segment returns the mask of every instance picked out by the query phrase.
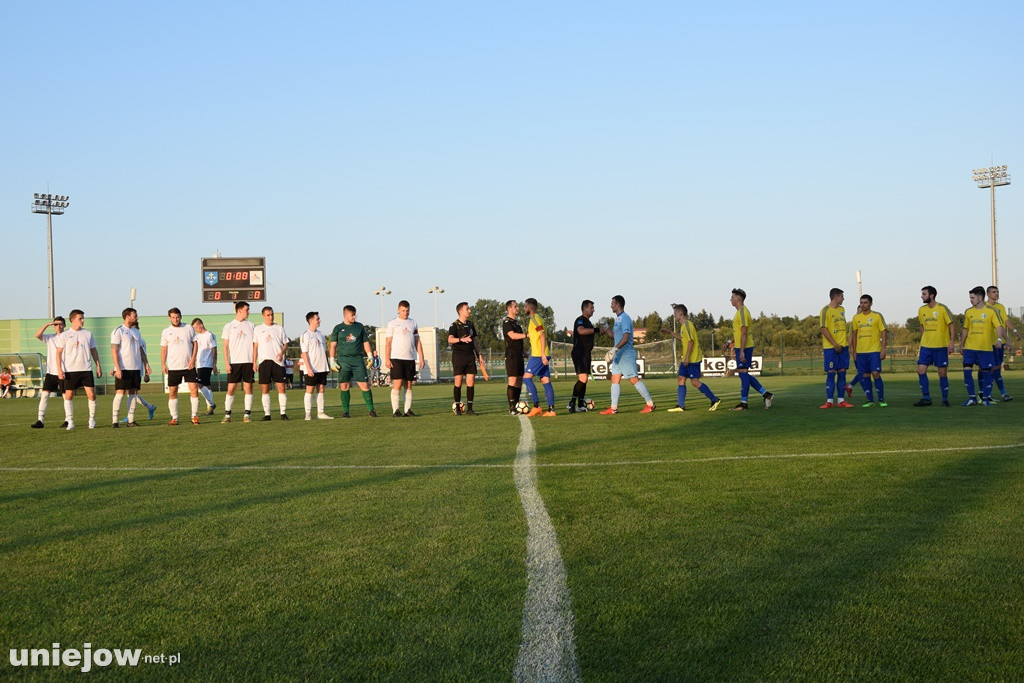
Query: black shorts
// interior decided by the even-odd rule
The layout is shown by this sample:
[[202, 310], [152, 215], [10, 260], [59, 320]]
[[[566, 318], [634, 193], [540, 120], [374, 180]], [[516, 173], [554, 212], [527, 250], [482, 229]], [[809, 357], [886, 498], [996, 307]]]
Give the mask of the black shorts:
[[231, 370], [228, 374], [228, 384], [234, 384], [241, 383], [252, 384], [254, 380], [254, 370], [251, 362], [244, 362], [240, 363], [230, 363]]
[[94, 379], [94, 375], [92, 371], [81, 371], [77, 372], [65, 372], [64, 391], [73, 391], [79, 388], [91, 388], [95, 386]]
[[183, 381], [192, 384], [198, 383], [198, 377], [195, 370], [196, 369], [186, 370], [168, 370], [167, 377], [167, 381], [168, 387], [178, 387]]
[[463, 354], [453, 354], [452, 359], [453, 376], [472, 375], [477, 375], [477, 370], [476, 360], [473, 355]]
[[141, 386], [141, 370], [122, 370], [120, 379], [115, 377], [115, 389], [126, 391], [138, 391]]
[[392, 368], [390, 374], [392, 381], [400, 380], [415, 381], [416, 369], [416, 360], [396, 359], [392, 358]]
[[574, 350], [571, 354], [576, 374], [590, 374], [592, 360], [590, 352], [578, 352]]
[[199, 384], [205, 387], [211, 387], [212, 367], [201, 367], [195, 369]]
[[268, 385], [272, 383], [285, 383], [285, 368], [274, 361], [275, 360], [268, 359], [263, 361], [259, 365], [259, 384], [264, 385]]
[[508, 377], [523, 377], [525, 372], [525, 364], [524, 359], [521, 354], [516, 354], [512, 356], [506, 355], [505, 361], [506, 373]]
[[63, 393], [64, 389], [64, 381], [59, 379], [56, 375], [46, 374], [43, 381], [42, 390], [51, 393]]
[[326, 372], [321, 372], [315, 373], [311, 376], [307, 374], [302, 375], [304, 382], [307, 387], [326, 386], [328, 373]]

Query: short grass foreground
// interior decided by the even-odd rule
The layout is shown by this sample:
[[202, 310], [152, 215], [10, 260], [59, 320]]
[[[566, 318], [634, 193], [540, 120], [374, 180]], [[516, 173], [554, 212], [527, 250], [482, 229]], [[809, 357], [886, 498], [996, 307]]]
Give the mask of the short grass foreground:
[[[300, 393], [291, 393], [291, 422], [263, 422], [167, 426], [163, 397], [156, 418], [139, 429], [109, 429], [110, 401], [101, 397], [98, 430], [86, 430], [81, 398], [75, 432], [59, 430], [63, 406], [52, 400], [45, 430], [27, 429], [35, 417], [35, 400], [0, 401], [0, 638], [5, 648], [138, 648], [145, 655], [180, 655], [180, 663], [103, 668], [100, 676], [215, 680], [266, 678], [510, 679], [516, 665], [526, 584], [526, 521], [512, 474], [521, 422], [505, 414], [501, 384], [479, 385], [478, 418], [451, 415], [451, 387], [417, 387], [414, 419], [368, 418], [357, 396], [351, 420], [303, 422]], [[916, 379], [890, 378], [887, 409], [820, 410], [823, 380], [766, 378], [777, 402], [766, 412], [755, 395], [747, 413], [723, 410], [737, 401], [738, 380], [711, 380], [724, 409], [709, 414], [706, 399], [691, 388], [686, 413], [667, 413], [676, 400], [673, 380], [651, 381], [659, 411], [642, 416], [636, 392], [625, 386], [621, 415], [568, 415], [563, 409], [571, 384], [558, 382], [559, 416], [535, 419], [539, 489], [558, 535], [572, 596], [577, 658], [583, 679], [704, 680], [784, 678], [1013, 679], [1024, 670], [1024, 400], [988, 408], [914, 408]], [[13, 667], [5, 650], [0, 676], [66, 674], [69, 667]], [[607, 382], [595, 382], [589, 395], [607, 407]], [[338, 392], [331, 392], [328, 413], [340, 415]], [[377, 406], [387, 409], [387, 391], [376, 391]]]

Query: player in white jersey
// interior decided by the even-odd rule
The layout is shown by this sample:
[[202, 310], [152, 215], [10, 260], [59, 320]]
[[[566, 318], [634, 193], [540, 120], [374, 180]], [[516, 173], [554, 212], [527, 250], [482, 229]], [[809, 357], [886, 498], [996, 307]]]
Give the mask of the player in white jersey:
[[[389, 322], [386, 329], [385, 364], [390, 370], [392, 382], [391, 400], [394, 417], [416, 417], [411, 409], [412, 401], [411, 389], [417, 370], [417, 356], [419, 360], [419, 367], [424, 366], [424, 354], [416, 322], [409, 317], [410, 305], [408, 301], [403, 300], [398, 303], [398, 317]], [[404, 404], [404, 410], [400, 408], [400, 392], [404, 384], [406, 390]]]
[[245, 412], [243, 422], [250, 422], [253, 398], [254, 360], [254, 346], [255, 326], [248, 319], [250, 307], [248, 303], [239, 301], [235, 305], [235, 319], [224, 326], [221, 338], [224, 348], [224, 357], [228, 382], [225, 403], [225, 416], [222, 423], [230, 423], [235, 390], [238, 383], [243, 383]]
[[216, 407], [213, 397], [211, 387], [212, 375], [217, 373], [217, 340], [215, 335], [204, 327], [203, 320], [197, 317], [192, 320], [191, 324], [196, 334], [197, 352], [196, 371], [199, 382], [199, 390], [206, 402], [207, 408], [205, 415], [213, 415]]
[[195, 338], [195, 330], [189, 325], [182, 324], [180, 310], [175, 307], [167, 311], [171, 325], [163, 330], [161, 336], [161, 368], [166, 377], [169, 392], [168, 405], [171, 417], [170, 426], [179, 425], [178, 414], [178, 389], [182, 381], [188, 384], [190, 392], [191, 414], [191, 422], [195, 425], [199, 424], [198, 413], [199, 405], [198, 378], [195, 371], [195, 366], [198, 350]]
[[[47, 349], [45, 371], [37, 414], [37, 421], [30, 426], [39, 429], [44, 428], [44, 423], [48, 398], [52, 395], [58, 395], [63, 393], [63, 381], [58, 378], [56, 352], [56, 337], [63, 333], [65, 329], [65, 319], [61, 316], [55, 316], [52, 322], [44, 324], [34, 336], [46, 345]], [[52, 325], [55, 333], [49, 335], [44, 332]]]
[[312, 311], [306, 314], [306, 319], [309, 326], [300, 337], [300, 344], [302, 364], [306, 388], [304, 398], [305, 420], [311, 420], [313, 394], [316, 393], [317, 411], [317, 418], [323, 420], [335, 419], [325, 413], [325, 396], [326, 380], [329, 368], [327, 357], [327, 344], [325, 336], [319, 330], [321, 320], [318, 312]]
[[286, 420], [290, 419], [286, 413], [287, 399], [285, 383], [285, 352], [288, 342], [284, 328], [274, 322], [274, 312], [272, 307], [266, 306], [262, 310], [263, 324], [255, 328], [255, 347], [256, 361], [253, 369], [258, 369], [261, 388], [264, 413], [263, 421], [271, 421], [271, 409], [270, 386], [272, 382], [276, 385], [281, 419]]
[[[148, 402], [140, 391], [132, 397], [148, 411], [148, 419], [152, 420], [157, 409], [155, 405]], [[128, 416], [121, 421], [131, 427], [136, 427], [141, 426], [134, 420], [134, 414], [135, 406], [134, 402], [129, 402]], [[137, 319], [133, 326], [140, 334], [142, 353], [148, 355], [148, 350], [145, 338], [141, 336], [141, 332]], [[143, 383], [150, 383], [150, 374], [148, 373], [143, 375]]]
[[97, 377], [102, 376], [102, 370], [93, 334], [83, 328], [84, 322], [84, 311], [75, 308], [69, 315], [71, 328], [59, 335], [55, 340], [58, 378], [64, 381], [64, 404], [67, 427], [69, 431], [74, 429], [73, 399], [78, 388], [83, 388], [88, 399], [89, 415], [89, 428], [94, 430], [96, 407], [94, 368]]
[[[123, 323], [112, 332], [110, 340], [116, 391], [112, 405], [113, 428], [119, 427], [119, 410], [125, 394], [129, 395], [129, 413], [133, 412], [132, 403], [140, 390], [143, 367], [147, 375], [152, 373], [143, 349], [141, 335], [135, 327], [138, 317], [137, 311], [133, 308], [125, 308], [122, 312]], [[134, 421], [131, 417], [129, 423]]]

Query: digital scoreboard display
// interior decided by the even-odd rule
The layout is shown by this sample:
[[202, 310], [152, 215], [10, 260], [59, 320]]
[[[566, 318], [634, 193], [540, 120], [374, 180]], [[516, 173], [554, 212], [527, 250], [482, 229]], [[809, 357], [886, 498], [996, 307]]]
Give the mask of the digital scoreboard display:
[[265, 257], [241, 257], [239, 258], [202, 258], [201, 263], [202, 285], [202, 302], [266, 301]]

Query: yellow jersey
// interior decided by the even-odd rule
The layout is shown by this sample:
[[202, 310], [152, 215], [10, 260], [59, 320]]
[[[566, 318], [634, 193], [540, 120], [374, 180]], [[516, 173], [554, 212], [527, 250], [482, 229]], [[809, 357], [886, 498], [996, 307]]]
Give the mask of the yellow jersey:
[[[837, 345], [844, 347], [848, 345], [847, 330], [847, 324], [845, 318], [845, 309], [841, 306], [832, 307], [828, 305], [822, 308], [820, 315], [820, 327], [830, 332]], [[823, 348], [831, 348], [834, 346], [828, 340], [826, 336], [822, 333], [822, 344]]]
[[856, 353], [872, 353], [881, 351], [881, 335], [887, 329], [883, 316], [876, 311], [866, 314], [859, 311], [852, 319], [853, 334], [856, 340]]
[[964, 345], [964, 349], [980, 351], [991, 351], [996, 343], [997, 336], [996, 332], [999, 327], [1003, 325], [1003, 320], [998, 311], [988, 306], [979, 309], [972, 306], [964, 312], [964, 327], [968, 332]]
[[[545, 330], [543, 322], [540, 316], [535, 313], [529, 318], [528, 327], [528, 333], [531, 346], [531, 356], [550, 356], [549, 350], [546, 343], [542, 349], [540, 339]], [[545, 333], [545, 343], [547, 341]]]
[[[1004, 325], [1006, 324], [1007, 316], [1007, 312], [1006, 308], [1002, 303], [998, 302], [993, 303], [986, 301], [986, 306], [990, 307], [994, 309], [999, 313]], [[1007, 330], [1007, 336], [1009, 333]]]
[[934, 307], [924, 305], [919, 308], [918, 318], [922, 328], [921, 346], [925, 348], [944, 348], [949, 346], [950, 342], [949, 324], [954, 320], [949, 310], [945, 305], [936, 303]]
[[742, 338], [742, 327], [747, 326], [747, 337], [745, 347], [749, 348], [753, 346], [752, 335], [752, 323], [749, 311], [744, 304], [737, 311], [734, 317], [733, 326], [734, 334], [733, 341], [736, 348], [741, 348]]
[[692, 322], [688, 320], [681, 327], [680, 332], [681, 350], [685, 354], [688, 345], [692, 340], [693, 344], [689, 354], [684, 356], [682, 363], [687, 364], [698, 363], [702, 361], [703, 357], [696, 329]]

